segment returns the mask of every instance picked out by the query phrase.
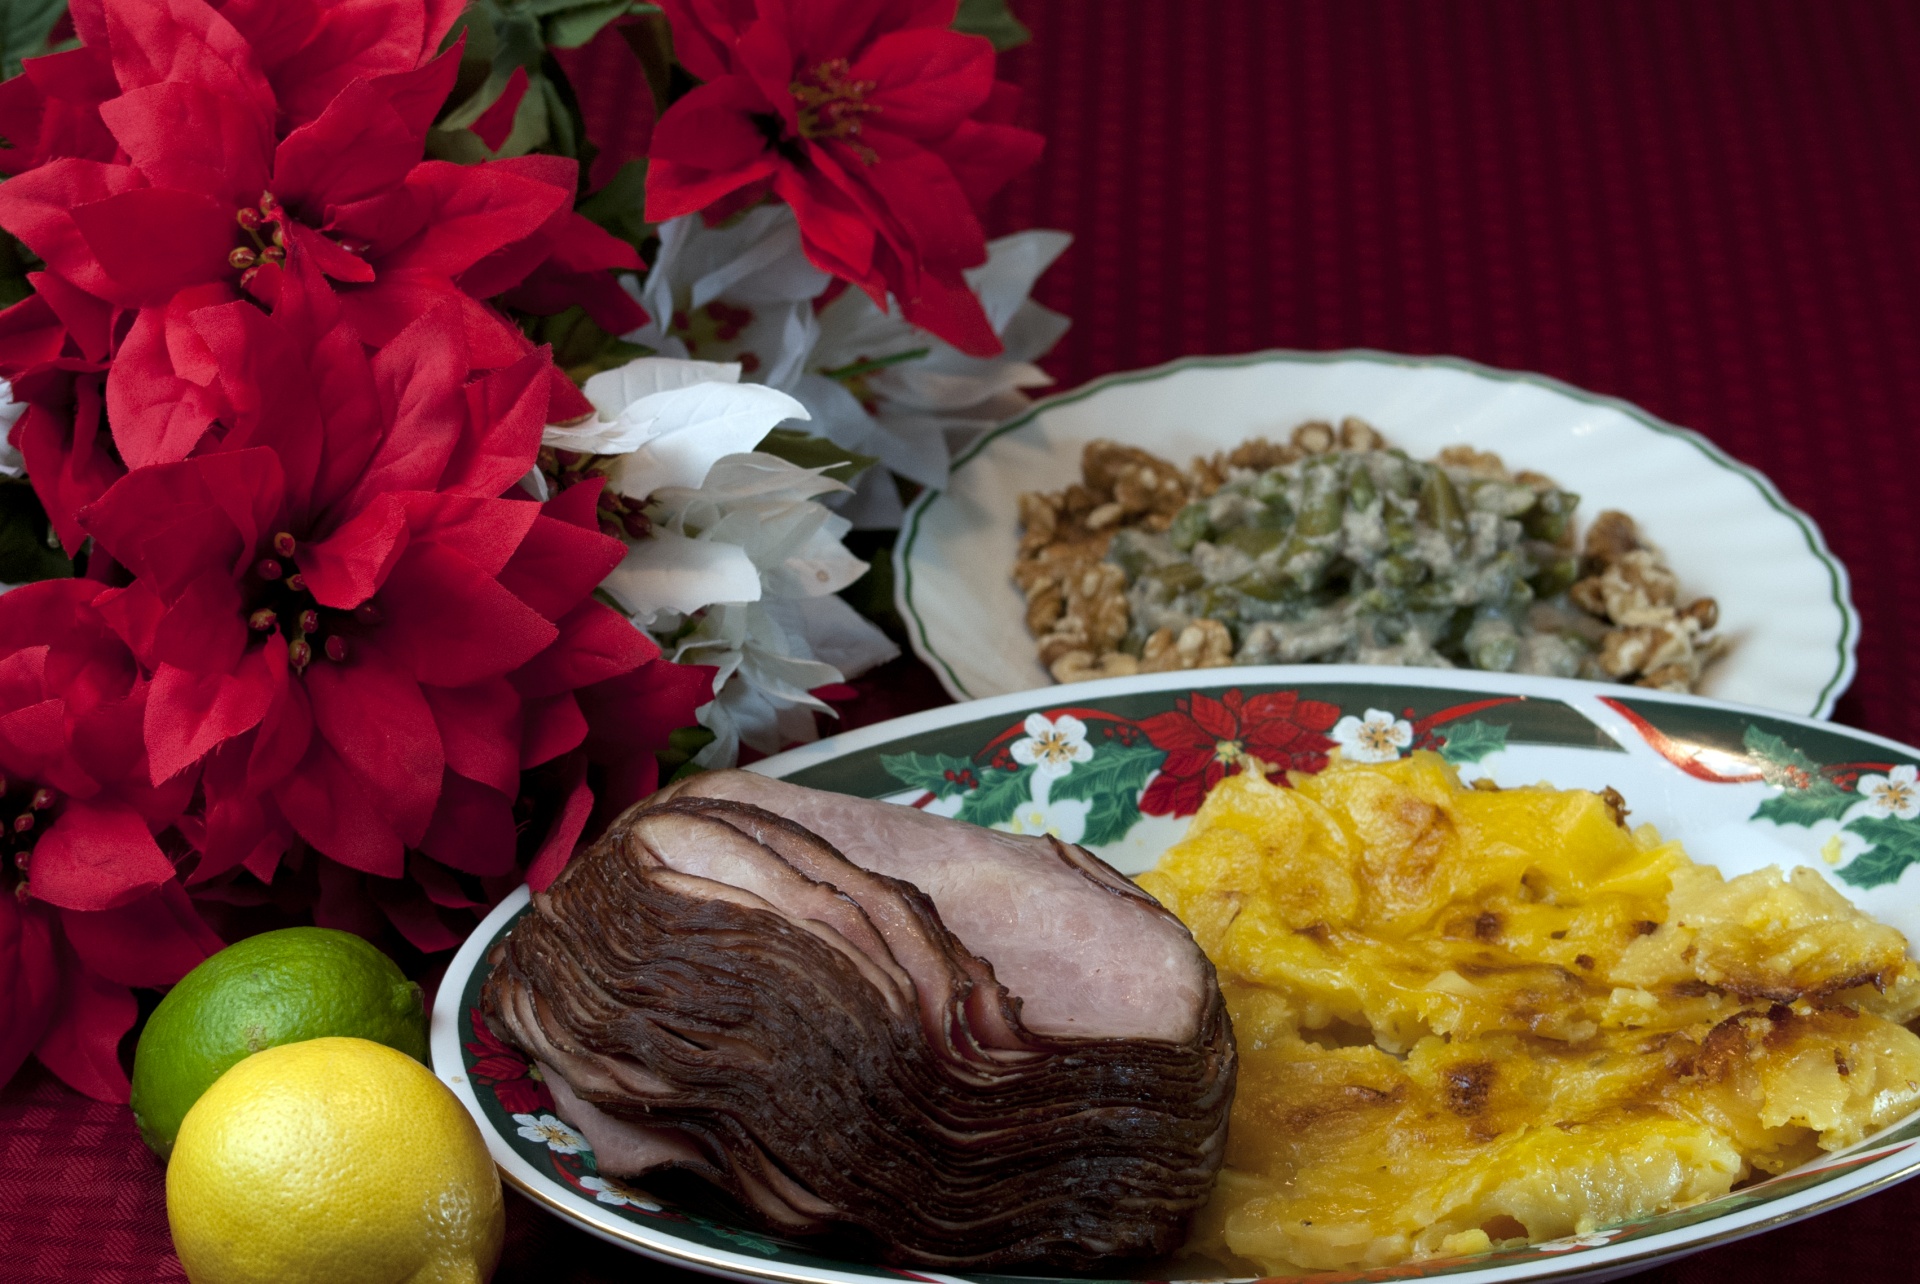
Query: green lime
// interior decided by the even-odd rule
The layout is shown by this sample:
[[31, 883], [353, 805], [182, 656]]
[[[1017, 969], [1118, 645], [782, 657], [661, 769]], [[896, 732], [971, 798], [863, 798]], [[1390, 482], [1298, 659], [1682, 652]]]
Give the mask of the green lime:
[[232, 945], [200, 963], [161, 1000], [140, 1037], [134, 1060], [131, 1103], [145, 1142], [164, 1159], [170, 1154], [183, 1118], [200, 1097], [229, 1067], [266, 1048], [329, 1036], [356, 1037], [387, 1045], [424, 1063], [427, 1058], [427, 1022], [419, 990], [384, 953], [358, 936], [332, 929], [301, 927], [263, 933]]

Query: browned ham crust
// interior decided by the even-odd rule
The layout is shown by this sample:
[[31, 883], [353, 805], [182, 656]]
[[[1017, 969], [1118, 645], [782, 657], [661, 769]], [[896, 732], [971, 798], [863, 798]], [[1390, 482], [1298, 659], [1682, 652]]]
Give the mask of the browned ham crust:
[[835, 1234], [889, 1260], [950, 1268], [1021, 1265], [1083, 1270], [1113, 1258], [1157, 1256], [1176, 1248], [1221, 1162], [1236, 1059], [1214, 971], [1177, 920], [1089, 854], [1045, 839], [1018, 839], [906, 808], [823, 794], [739, 771], [699, 776], [632, 809], [543, 894], [497, 950], [482, 1001], [489, 1025], [544, 1066], [561, 1112], [589, 1138], [602, 1171], [628, 1176], [670, 1167], [705, 1177], [765, 1227], [787, 1235]]

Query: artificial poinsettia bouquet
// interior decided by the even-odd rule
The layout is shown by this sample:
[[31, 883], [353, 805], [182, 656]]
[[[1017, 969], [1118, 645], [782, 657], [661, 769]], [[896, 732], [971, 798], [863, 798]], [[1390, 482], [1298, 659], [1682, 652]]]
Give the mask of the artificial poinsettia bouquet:
[[125, 1099], [117, 1044], [138, 1013], [133, 988], [168, 985], [226, 941], [266, 926], [308, 921], [406, 942], [424, 958], [459, 943], [478, 914], [523, 880], [543, 886], [610, 816], [678, 771], [813, 738], [828, 689], [898, 653], [888, 635], [839, 594], [867, 574], [848, 533], [896, 524], [910, 489], [942, 483], [950, 455], [1021, 404], [1066, 322], [1027, 297], [1067, 237], [1036, 230], [988, 242], [982, 204], [1041, 151], [995, 71], [996, 47], [1022, 35], [1002, 3], [919, 0], [77, 0], [23, 0], [0, 42], [0, 473], [0, 1035], [0, 1082], [32, 1054], [85, 1093]]

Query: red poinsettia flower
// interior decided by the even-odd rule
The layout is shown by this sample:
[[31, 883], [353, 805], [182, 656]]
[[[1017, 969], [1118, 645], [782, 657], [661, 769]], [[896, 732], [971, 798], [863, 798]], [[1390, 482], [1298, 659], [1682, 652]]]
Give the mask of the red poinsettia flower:
[[92, 606], [102, 586], [83, 580], [58, 580], [21, 587], [0, 598], [0, 792], [0, 1084], [33, 1054], [73, 1087], [104, 1100], [126, 1101], [127, 1083], [115, 1053], [137, 1010], [128, 986], [170, 985], [222, 944], [195, 912], [155, 834], [170, 830], [193, 789], [191, 772], [156, 788], [151, 782], [141, 733], [148, 688], [128, 650]]
[[703, 210], [711, 214], [736, 209], [770, 191], [795, 209], [806, 253], [817, 266], [861, 287], [884, 309], [891, 290], [907, 319], [974, 355], [994, 355], [1002, 346], [961, 272], [986, 260], [985, 238], [974, 211], [1011, 176], [1038, 158], [1040, 136], [1007, 124], [1016, 91], [995, 81], [991, 42], [951, 31], [956, 0], [662, 0], [672, 22], [677, 57], [703, 84], [667, 109], [655, 127], [647, 186], [647, 217], [654, 222]]
[[[210, 5], [244, 36], [289, 122], [295, 125], [316, 118], [349, 81], [411, 71], [431, 59], [465, 6], [465, 0], [209, 0]], [[112, 14], [104, 0], [73, 0], [70, 8], [76, 32], [85, 46], [106, 47], [111, 37]], [[169, 0], [147, 0], [152, 7], [163, 8]]]
[[99, 117], [98, 105], [119, 93], [110, 65], [98, 49], [84, 47], [24, 61], [22, 73], [0, 83], [0, 168], [0, 176], [18, 175], [56, 158], [75, 157], [107, 162], [117, 158], [118, 145]]
[[592, 499], [564, 494], [543, 509], [515, 487], [534, 464], [547, 406], [544, 349], [475, 381], [458, 306], [437, 306], [370, 359], [332, 292], [296, 252], [271, 316], [246, 300], [186, 311], [178, 322], [205, 362], [222, 414], [186, 459], [135, 468], [80, 514], [81, 525], [133, 580], [101, 595], [100, 610], [154, 676], [143, 729], [156, 781], [203, 766], [201, 805], [191, 837], [202, 854], [193, 884], [241, 866], [267, 882], [295, 837], [341, 866], [385, 879], [424, 881], [409, 867], [408, 850], [482, 879], [517, 873], [514, 814], [523, 770], [573, 752], [589, 729], [574, 692], [657, 661], [654, 644], [590, 594], [625, 549], [590, 526]]
[[1151, 743], [1168, 755], [1141, 798], [1140, 809], [1144, 814], [1181, 816], [1195, 813], [1209, 791], [1223, 779], [1251, 764], [1269, 778], [1284, 781], [1286, 770], [1314, 772], [1323, 768], [1334, 742], [1325, 734], [1340, 717], [1338, 706], [1300, 698], [1296, 691], [1271, 692], [1247, 699], [1239, 689], [1230, 689], [1219, 699], [1200, 692], [1175, 700], [1175, 710], [1144, 719], [1138, 724]]
[[[53, 300], [69, 301], [78, 291], [61, 292], [57, 282], [0, 314], [0, 377], [10, 381], [12, 398], [28, 407], [10, 434], [11, 445], [22, 452], [33, 485], [54, 522], [55, 531], [71, 553], [84, 537], [72, 515], [126, 471], [111, 448], [104, 415], [105, 334], [99, 334], [100, 350], [90, 353], [82, 348], [79, 336], [89, 334], [86, 326], [75, 329], [55, 309]], [[31, 273], [29, 280], [46, 283], [46, 273]]]
[[[292, 247], [342, 287], [347, 313], [367, 344], [385, 344], [431, 307], [453, 307], [474, 369], [499, 370], [519, 361], [532, 346], [506, 318], [483, 302], [553, 261], [570, 282], [640, 265], [633, 249], [572, 212], [574, 165], [546, 158], [468, 166], [421, 160], [426, 133], [458, 70], [455, 51], [417, 68], [347, 79], [309, 121], [287, 113], [262, 65], [286, 45], [310, 51], [318, 39], [292, 40], [279, 7], [229, 0], [228, 7], [273, 42], [262, 52], [205, 0], [104, 0], [101, 10], [106, 57], [120, 92], [96, 108], [125, 161], [62, 157], [0, 184], [0, 224], [26, 242], [48, 265], [34, 282], [82, 355], [95, 362], [113, 358], [104, 393], [117, 447], [130, 466], [179, 459], [219, 410], [206, 394], [208, 364], [180, 319], [201, 307], [251, 294], [270, 303]], [[589, 408], [570, 383], [548, 367], [553, 420], [575, 417]], [[307, 67], [303, 93], [339, 79], [300, 53], [276, 65]], [[75, 531], [63, 495], [41, 491], [64, 539]], [[342, 4], [326, 10], [330, 23], [346, 10], [394, 8]], [[407, 63], [415, 53], [368, 63], [368, 69]], [[414, 48], [424, 30], [416, 19], [402, 45]], [[63, 462], [28, 463], [33, 477]]]

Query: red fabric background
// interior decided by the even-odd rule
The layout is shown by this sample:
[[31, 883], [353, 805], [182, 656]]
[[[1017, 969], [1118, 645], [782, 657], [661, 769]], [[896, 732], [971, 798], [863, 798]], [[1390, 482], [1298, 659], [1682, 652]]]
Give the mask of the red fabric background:
[[[1863, 625], [1859, 677], [1838, 711], [1840, 721], [1920, 742], [1920, 675], [1905, 663], [1920, 625], [1920, 474], [1909, 456], [1920, 389], [1920, 60], [1920, 8], [1897, 0], [1813, 4], [1786, 0], [1508, 0], [1467, 4], [1250, 0], [1014, 0], [1037, 41], [1004, 61], [1027, 94], [1026, 119], [1050, 137], [1047, 157], [995, 205], [991, 230], [1059, 226], [1078, 238], [1038, 292], [1076, 324], [1048, 365], [1062, 385], [1188, 353], [1357, 346], [1458, 356], [1542, 372], [1629, 400], [1699, 431], [1763, 471], [1817, 520], [1851, 571]], [[182, 1278], [166, 1239], [161, 1168], [140, 1148], [127, 1113], [86, 1102], [31, 1068], [0, 1096], [0, 1276], [8, 1280], [144, 1281]], [[1920, 1182], [1811, 1221], [1643, 1274], [1663, 1284], [1909, 1277]], [[592, 1281], [672, 1276], [512, 1200], [504, 1281]], [[848, 721], [867, 722], [938, 698], [923, 670], [904, 661], [859, 686]], [[631, 94], [633, 80], [582, 83], [582, 97]]]

